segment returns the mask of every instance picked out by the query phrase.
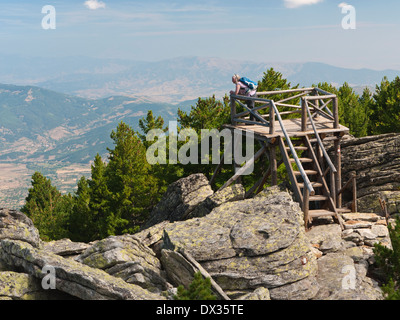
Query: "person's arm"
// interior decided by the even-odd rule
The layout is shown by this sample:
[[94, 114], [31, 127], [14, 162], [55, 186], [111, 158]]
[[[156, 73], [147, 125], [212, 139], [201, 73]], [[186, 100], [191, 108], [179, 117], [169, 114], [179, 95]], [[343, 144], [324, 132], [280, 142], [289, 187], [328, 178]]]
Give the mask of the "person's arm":
[[241, 87], [240, 86], [237, 82], [236, 87], [235, 95], [238, 95]]

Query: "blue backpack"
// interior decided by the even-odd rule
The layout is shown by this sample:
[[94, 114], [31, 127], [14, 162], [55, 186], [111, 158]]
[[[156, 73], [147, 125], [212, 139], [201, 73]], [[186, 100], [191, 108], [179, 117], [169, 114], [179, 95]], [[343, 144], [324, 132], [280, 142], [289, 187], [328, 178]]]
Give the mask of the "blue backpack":
[[259, 85], [255, 82], [245, 77], [243, 77], [239, 79], [239, 81], [246, 85], [248, 87], [252, 90], [256, 90], [258, 86]]

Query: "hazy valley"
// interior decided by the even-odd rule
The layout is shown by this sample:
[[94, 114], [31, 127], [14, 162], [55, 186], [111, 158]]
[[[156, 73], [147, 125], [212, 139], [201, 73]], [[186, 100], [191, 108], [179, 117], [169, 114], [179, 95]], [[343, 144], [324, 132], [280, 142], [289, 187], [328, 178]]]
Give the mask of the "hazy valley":
[[69, 192], [75, 189], [77, 180], [83, 175], [90, 175], [90, 163], [97, 153], [107, 158], [107, 148], [113, 148], [109, 135], [121, 120], [138, 130], [138, 120], [145, 116], [149, 109], [156, 115], [161, 115], [165, 121], [175, 120], [178, 108], [189, 110], [198, 97], [208, 97], [214, 94], [220, 99], [232, 89], [231, 76], [234, 72], [260, 81], [264, 72], [273, 67], [292, 83], [307, 86], [321, 82], [328, 82], [340, 86], [346, 81], [358, 91], [367, 86], [374, 88], [386, 75], [390, 80], [400, 73], [395, 70], [376, 71], [367, 69], [359, 70], [345, 69], [318, 63], [295, 63], [289, 64], [234, 61], [215, 58], [184, 57], [156, 62], [146, 62], [110, 59], [91, 59], [83, 57], [65, 58], [32, 58], [0, 55], [0, 83], [13, 83], [0, 85], [0, 207], [16, 208], [22, 205], [29, 188], [31, 176], [36, 170], [50, 178], [61, 191]]

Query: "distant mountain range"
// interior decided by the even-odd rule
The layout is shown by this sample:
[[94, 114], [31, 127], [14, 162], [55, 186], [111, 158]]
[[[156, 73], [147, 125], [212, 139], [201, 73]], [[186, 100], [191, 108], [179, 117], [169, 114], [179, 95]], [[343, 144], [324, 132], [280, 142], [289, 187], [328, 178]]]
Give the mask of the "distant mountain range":
[[[107, 152], [106, 148], [111, 146], [110, 132], [115, 130], [119, 122], [124, 121], [138, 131], [138, 120], [146, 116], [148, 110], [152, 110], [156, 116], [160, 115], [167, 121], [176, 119], [178, 106], [165, 103], [151, 102], [145, 99], [130, 97], [116, 96], [100, 99], [87, 99], [55, 92], [50, 90], [32, 86], [0, 85], [0, 161], [15, 162], [31, 162], [58, 161], [74, 163], [87, 163], [93, 159], [97, 152], [103, 155]], [[196, 102], [188, 101], [179, 105], [184, 110]]]
[[21, 56], [12, 56], [0, 55], [0, 83], [7, 83], [23, 85], [33, 85], [67, 94], [81, 97], [98, 99], [116, 95], [141, 97], [153, 101], [172, 103], [214, 95], [220, 98], [232, 89], [231, 78], [232, 74], [236, 73], [247, 76], [255, 80], [260, 80], [266, 70], [272, 67], [278, 71], [293, 84], [308, 86], [322, 82], [328, 82], [340, 87], [345, 81], [358, 90], [364, 87], [374, 87], [385, 76], [391, 79], [400, 74], [399, 70], [346, 69], [321, 63], [283, 63], [239, 61], [216, 58], [188, 57], [182, 57], [155, 62], [151, 62], [111, 59], [96, 59], [84, 57], [58, 58], [25, 58]]
[[235, 72], [259, 81], [265, 72], [272, 67], [283, 74], [293, 85], [308, 86], [326, 81], [340, 87], [346, 81], [358, 91], [367, 86], [374, 88], [386, 75], [390, 80], [400, 74], [397, 70], [376, 71], [367, 69], [356, 70], [340, 68], [320, 63], [261, 63], [227, 60], [216, 58], [183, 57], [156, 62], [150, 62], [110, 59], [95, 59], [84, 57], [60, 58], [28, 58], [20, 56], [0, 55], [0, 84], [0, 101], [0, 207], [17, 208], [23, 204], [30, 182], [30, 178], [34, 171], [39, 171], [52, 179], [53, 183], [63, 191], [68, 192], [74, 189], [80, 176], [90, 174], [90, 163], [97, 153], [106, 158], [107, 148], [112, 148], [110, 134], [122, 120], [138, 131], [138, 120], [144, 117], [150, 109], [156, 116], [161, 115], [166, 122], [176, 119], [178, 107], [188, 111], [198, 98], [214, 96], [221, 98], [232, 89], [231, 77]]

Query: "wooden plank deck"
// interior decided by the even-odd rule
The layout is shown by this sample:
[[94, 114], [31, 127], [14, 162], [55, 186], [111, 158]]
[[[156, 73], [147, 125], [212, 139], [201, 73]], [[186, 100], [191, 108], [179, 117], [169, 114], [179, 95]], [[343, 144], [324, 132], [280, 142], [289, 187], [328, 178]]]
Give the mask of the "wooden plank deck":
[[[225, 128], [236, 129], [244, 131], [253, 131], [255, 135], [259, 138], [270, 139], [280, 137], [284, 137], [281, 127], [278, 125], [275, 126], [275, 133], [271, 135], [269, 132], [269, 127], [258, 125], [249, 124], [247, 125], [238, 123], [237, 125], [233, 125], [229, 124], [224, 125]], [[348, 128], [339, 124], [339, 128], [334, 128], [334, 122], [323, 117], [317, 117], [314, 121], [316, 127], [319, 134], [324, 134], [341, 133], [345, 134], [349, 132], [349, 128]], [[289, 136], [292, 137], [300, 137], [314, 134], [311, 124], [308, 124], [307, 131], [301, 131], [301, 118], [296, 118], [294, 119], [289, 119], [283, 120], [283, 123]]]

